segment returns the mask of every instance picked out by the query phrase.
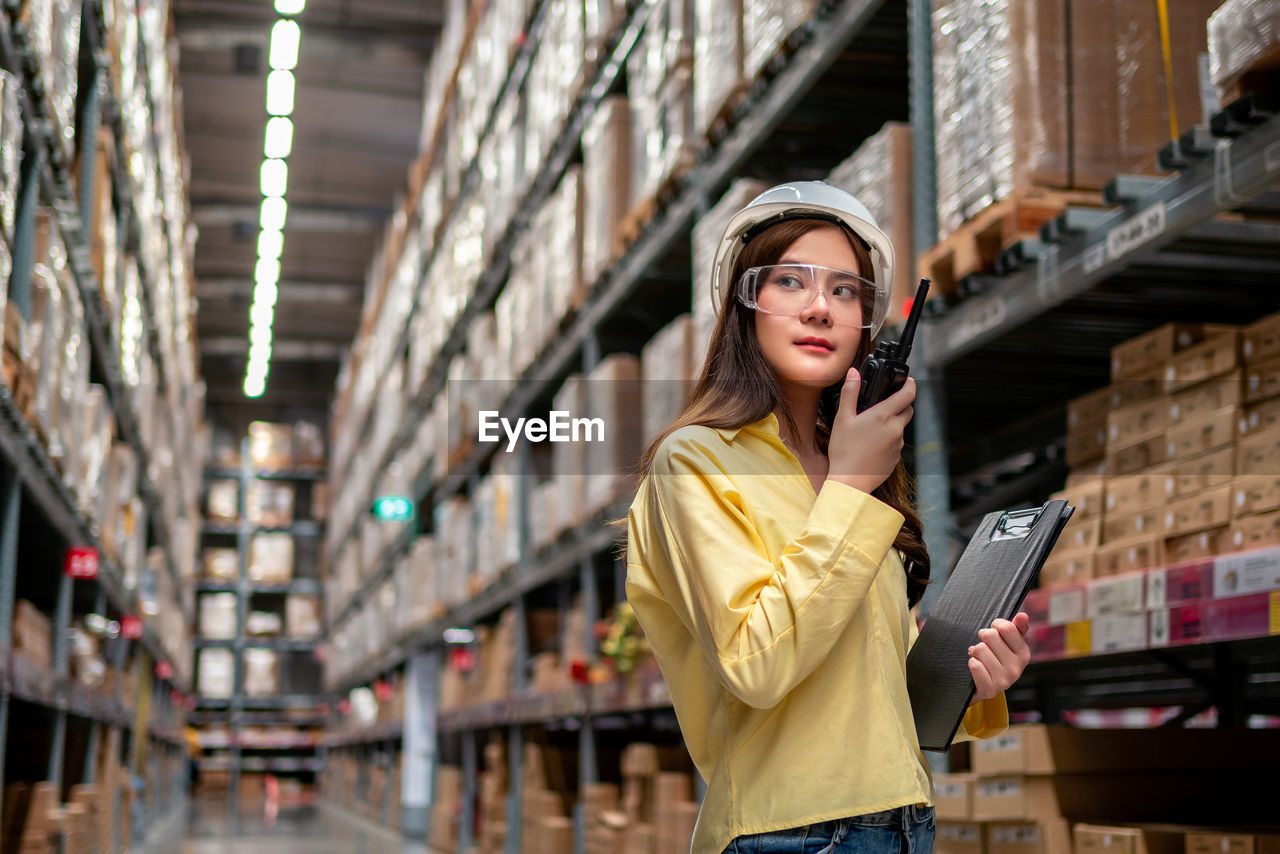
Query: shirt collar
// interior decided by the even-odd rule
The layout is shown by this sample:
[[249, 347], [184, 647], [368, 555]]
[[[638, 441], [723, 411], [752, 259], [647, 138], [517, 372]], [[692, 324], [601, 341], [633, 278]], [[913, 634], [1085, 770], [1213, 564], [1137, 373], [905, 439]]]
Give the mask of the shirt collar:
[[780, 436], [779, 422], [775, 413], [770, 412], [766, 417], [758, 421], [746, 424], [736, 428], [713, 428], [728, 440], [733, 440], [740, 431], [746, 431], [776, 436]]

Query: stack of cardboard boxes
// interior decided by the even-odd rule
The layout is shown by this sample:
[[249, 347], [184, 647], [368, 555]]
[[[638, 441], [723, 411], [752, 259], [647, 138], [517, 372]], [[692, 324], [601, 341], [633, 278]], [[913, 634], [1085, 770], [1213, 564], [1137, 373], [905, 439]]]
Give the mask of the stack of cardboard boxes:
[[576, 767], [569, 756], [551, 746], [528, 743], [525, 747], [522, 771], [522, 826], [521, 847], [523, 854], [556, 854], [574, 849], [574, 829], [570, 811], [576, 788]]
[[459, 822], [462, 814], [463, 782], [462, 769], [455, 766], [443, 765], [437, 767], [430, 817], [430, 834], [429, 843], [432, 847], [441, 851], [455, 851], [458, 847]]
[[1061, 494], [1078, 509], [1040, 575], [1041, 590], [1032, 592], [1027, 604], [1042, 620], [1036, 631], [1041, 656], [1080, 655], [1271, 633], [1266, 618], [1271, 591], [1280, 589], [1280, 573], [1267, 547], [1280, 545], [1280, 456], [1275, 397], [1280, 320], [1268, 317], [1244, 329], [1204, 324], [1169, 324], [1112, 349], [1112, 385], [1068, 403], [1067, 458], [1072, 471]]
[[478, 774], [478, 830], [476, 836], [478, 854], [502, 854], [505, 850], [507, 835], [507, 806], [508, 778], [505, 751], [502, 740], [496, 736], [485, 746], [483, 759], [484, 769]]
[[[1274, 750], [1274, 732], [1161, 729], [1131, 730], [1094, 730], [1019, 724], [996, 738], [974, 742], [971, 748], [972, 768], [968, 773], [935, 775], [934, 786], [938, 824], [935, 847], [940, 854], [1070, 854], [1073, 850], [1073, 822], [1239, 822], [1252, 815], [1246, 806], [1265, 797], [1251, 793], [1240, 767], [1265, 765], [1265, 758], [1240, 759], [1241, 752]], [[1100, 840], [1093, 835], [1110, 829], [1078, 824], [1074, 827], [1075, 854], [1097, 850]]]

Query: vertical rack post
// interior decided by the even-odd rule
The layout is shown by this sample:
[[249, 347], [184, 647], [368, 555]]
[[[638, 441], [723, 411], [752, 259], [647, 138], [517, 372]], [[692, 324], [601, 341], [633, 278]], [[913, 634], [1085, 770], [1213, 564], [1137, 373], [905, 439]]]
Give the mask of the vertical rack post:
[[[16, 590], [16, 568], [18, 547], [21, 488], [18, 472], [6, 463], [0, 463], [0, 635], [6, 646], [12, 635], [12, 620]], [[10, 695], [7, 686], [0, 686], [0, 779], [3, 779]], [[0, 786], [0, 807], [3, 794]]]
[[458, 854], [465, 854], [474, 843], [473, 830], [475, 810], [475, 799], [477, 791], [477, 756], [476, 733], [473, 728], [469, 727], [462, 731], [463, 799], [458, 838]]
[[405, 692], [405, 718], [403, 723], [402, 768], [402, 832], [408, 838], [426, 838], [431, 804], [433, 800], [433, 784], [435, 761], [437, 698], [442, 652], [438, 647], [428, 652], [416, 654], [410, 657], [406, 665]]
[[[60, 683], [64, 682], [68, 674], [69, 638], [74, 580], [60, 568], [57, 602], [54, 616], [53, 651], [53, 661], [55, 677]], [[67, 712], [63, 707], [54, 711], [54, 724], [47, 778], [56, 785], [61, 786], [67, 726]]]

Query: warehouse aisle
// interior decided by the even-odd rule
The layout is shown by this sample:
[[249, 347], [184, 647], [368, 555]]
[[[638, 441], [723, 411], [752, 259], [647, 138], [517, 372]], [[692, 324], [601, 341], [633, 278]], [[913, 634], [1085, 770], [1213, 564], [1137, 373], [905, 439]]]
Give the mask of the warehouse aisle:
[[171, 822], [151, 839], [143, 850], [143, 854], [304, 854], [440, 854], [418, 843], [404, 842], [399, 836], [364, 820], [324, 807], [306, 806], [282, 810], [272, 822], [260, 815], [242, 815], [234, 827], [223, 800], [198, 799], [187, 806], [185, 820]]

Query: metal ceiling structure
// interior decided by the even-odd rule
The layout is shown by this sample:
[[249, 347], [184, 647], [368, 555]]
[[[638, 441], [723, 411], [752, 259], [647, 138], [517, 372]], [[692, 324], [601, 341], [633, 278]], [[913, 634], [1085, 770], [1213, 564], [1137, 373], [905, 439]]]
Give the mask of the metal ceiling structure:
[[[366, 270], [398, 196], [405, 191], [409, 166], [419, 150], [424, 71], [442, 25], [443, 4], [436, 0], [310, 0], [298, 20], [302, 28], [288, 194], [289, 210], [274, 332], [272, 368], [261, 403], [277, 411], [325, 410], [332, 395], [340, 360], [352, 342], [360, 315]], [[195, 261], [199, 309], [196, 323], [211, 408], [245, 405], [243, 386], [247, 356], [260, 197], [259, 176], [267, 116], [264, 105], [270, 27], [277, 18], [272, 0], [176, 0], [174, 14], [180, 49], [180, 81], [184, 95], [185, 142], [191, 161], [190, 191], [193, 219], [199, 230]]]

